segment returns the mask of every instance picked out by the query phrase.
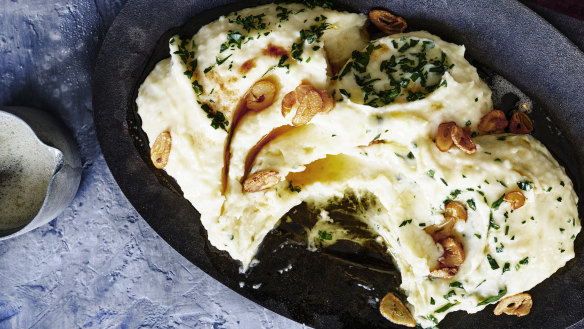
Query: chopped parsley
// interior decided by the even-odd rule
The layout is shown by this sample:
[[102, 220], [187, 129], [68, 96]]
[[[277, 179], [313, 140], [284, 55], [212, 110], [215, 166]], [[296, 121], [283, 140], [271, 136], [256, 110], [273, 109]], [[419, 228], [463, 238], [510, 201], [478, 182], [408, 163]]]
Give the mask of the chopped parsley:
[[483, 300], [477, 304], [477, 306], [481, 306], [493, 303], [497, 301], [503, 297], [507, 293], [507, 289], [505, 287], [503, 290], [499, 290], [499, 291], [498, 295], [489, 297]]
[[448, 303], [444, 305], [435, 311], [435, 313], [441, 313], [446, 311], [452, 307], [459, 304], [461, 302], [457, 302], [453, 303]]
[[504, 273], [508, 271], [510, 271], [510, 263], [508, 262], [506, 262], [503, 267], [502, 269], [502, 273]]
[[521, 181], [517, 182], [517, 186], [521, 189], [525, 191], [529, 191], [533, 189], [534, 185], [534, 183], [533, 182], [528, 180], [523, 180], [525, 181]]
[[302, 3], [306, 5], [308, 8], [312, 9], [316, 7], [317, 6], [319, 6], [323, 8], [332, 8], [333, 6], [332, 2], [328, 0], [303, 0]]
[[351, 94], [344, 89], [339, 89], [339, 91], [340, 93], [348, 98], [352, 97], [351, 96]]
[[300, 9], [299, 11], [295, 12], [284, 7], [278, 5], [276, 8], [277, 12], [278, 10], [277, 17], [278, 17], [280, 22], [287, 21], [289, 20], [289, 15], [295, 15], [305, 11], [303, 10], [305, 9]]
[[476, 205], [474, 199], [469, 199], [466, 201], [470, 209], [473, 209], [471, 210], [476, 211]]
[[206, 74], [214, 68], [214, 65], [212, 65], [204, 69], [204, 74]]
[[487, 254], [487, 259], [492, 269], [495, 270], [499, 268], [499, 266], [495, 259], [494, 260], [490, 254]]
[[291, 54], [293, 58], [299, 61], [303, 61], [301, 57], [303, 53], [304, 49], [304, 43], [311, 44], [316, 42], [320, 42], [320, 38], [324, 33], [330, 26], [330, 24], [326, 22], [326, 17], [321, 15], [318, 20], [318, 24], [312, 25], [307, 29], [300, 30], [300, 41], [292, 44]]
[[492, 204], [491, 207], [494, 210], [498, 210], [498, 209], [503, 202], [504, 200], [504, 196], [505, 196], [504, 194]]
[[435, 305], [435, 299], [434, 301], [433, 297], [430, 298], [430, 303], [431, 305]]
[[258, 15], [249, 15], [243, 18], [241, 15], [237, 15], [235, 19], [229, 21], [229, 23], [235, 23], [241, 25], [248, 33], [252, 30], [264, 30], [266, 27], [266, 23], [262, 21], [266, 14], [260, 14]]
[[444, 184], [444, 185], [448, 186], [448, 184], [444, 178], [440, 178], [440, 179]]
[[436, 317], [433, 315], [431, 314], [427, 316], [422, 316], [420, 317], [424, 319], [432, 322], [436, 325], [438, 325], [438, 321]]
[[481, 235], [477, 233], [473, 234], [479, 239], [481, 239]]
[[205, 103], [201, 107], [206, 114], [207, 112], [207, 118], [212, 119], [211, 124], [211, 128], [212, 126], [215, 130], [216, 129], [220, 128], [226, 131], [227, 131], [226, 127], [229, 125], [229, 121], [227, 120], [222, 112], [213, 110], [210, 105]]
[[455, 291], [454, 290], [450, 290], [447, 294], [443, 296], [444, 299], [449, 300], [449, 298], [450, 298], [455, 295], [456, 295]]
[[398, 226], [401, 227], [402, 227], [406, 225], [411, 223], [412, 221], [412, 219], [407, 219], [409, 220], [405, 220]]
[[218, 57], [216, 57], [216, 63], [218, 66], [222, 64], [234, 54], [230, 54], [230, 55], [222, 59], [221, 59]]
[[429, 170], [428, 170], [427, 174], [430, 178], [434, 178], [435, 171], [431, 169]]
[[492, 211], [491, 210], [489, 217], [489, 229], [492, 228], [496, 230], [497, 230], [501, 227], [495, 222], [493, 215]]
[[454, 281], [449, 284], [450, 287], [454, 287], [462, 289], [464, 289], [463, 285], [462, 283], [458, 281]]
[[320, 238], [320, 239], [325, 240], [332, 240], [332, 234], [325, 231], [318, 230], [318, 234]]
[[218, 52], [222, 52], [226, 50], [235, 46], [239, 49], [241, 49], [241, 42], [243, 38], [243, 36], [239, 30], [230, 30], [227, 34], [227, 41], [224, 42]]
[[373, 85], [380, 78], [371, 78], [371, 74], [367, 73], [367, 68], [370, 62], [371, 53], [382, 46], [371, 42], [364, 51], [353, 51], [352, 57], [334, 79], [342, 80], [344, 76], [353, 71], [354, 80], [363, 92], [363, 101], [366, 106], [378, 107], [392, 103], [398, 97], [402, 97], [409, 101], [421, 100], [428, 94], [441, 86], [446, 86], [446, 81], [442, 79], [442, 75], [453, 66], [448, 60], [446, 54], [442, 51], [438, 56], [430, 57], [427, 51], [434, 48], [434, 43], [421, 42], [417, 39], [403, 37], [398, 40], [392, 40], [392, 45], [398, 54], [392, 56], [388, 59], [381, 61], [378, 71], [387, 74], [387, 80], [382, 84]]
[[527, 265], [529, 263], [529, 259], [530, 258], [526, 257], [525, 258], [519, 261], [519, 264], [523, 265]]

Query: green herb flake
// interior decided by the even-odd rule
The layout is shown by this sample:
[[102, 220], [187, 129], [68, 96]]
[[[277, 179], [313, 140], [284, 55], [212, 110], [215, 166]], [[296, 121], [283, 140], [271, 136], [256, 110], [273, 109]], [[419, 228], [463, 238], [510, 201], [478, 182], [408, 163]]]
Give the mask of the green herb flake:
[[214, 65], [212, 65], [204, 69], [204, 74], [206, 74], [211, 71], [214, 67]]
[[401, 227], [402, 227], [406, 225], [411, 223], [412, 221], [412, 219], [407, 219], [409, 220], [405, 220], [398, 226]]
[[533, 189], [534, 185], [535, 184], [531, 181], [528, 180], [525, 180], [517, 182], [517, 186], [521, 189], [525, 191], [529, 191]]
[[[435, 326], [439, 325], [438, 324], [438, 321], [436, 317], [433, 315], [430, 315], [426, 316], [421, 316], [421, 318], [422, 318], [429, 321], [433, 322]], [[437, 328], [437, 327], [433, 327], [436, 328]]]
[[530, 258], [526, 257], [525, 258], [519, 261], [519, 264], [523, 265], [527, 265], [529, 263], [529, 259]]
[[196, 94], [200, 96], [201, 95], [202, 95], [204, 91], [203, 86], [199, 84], [197, 80], [194, 80], [192, 84], [192, 86]]
[[494, 260], [490, 254], [487, 254], [487, 259], [492, 269], [495, 270], [499, 268], [499, 266], [495, 259]]
[[428, 170], [427, 174], [430, 178], [434, 178], [435, 172], [435, 171], [431, 169], [429, 170]]
[[474, 199], [470, 199], [466, 200], [466, 201], [470, 209], [473, 209], [471, 210], [476, 211], [476, 205]]
[[563, 188], [565, 185], [564, 181], [561, 181], [560, 184]]
[[504, 194], [492, 204], [491, 207], [494, 210], [498, 210], [498, 209], [502, 203], [503, 203], [505, 194]]
[[558, 197], [557, 200], [558, 202], [562, 202], [562, 197]]
[[490, 212], [489, 219], [489, 229], [492, 228], [496, 230], [498, 230], [500, 227], [494, 220], [493, 214], [491, 210]]
[[430, 298], [430, 303], [431, 305], [435, 305], [435, 299], [434, 301], [433, 297]]
[[352, 97], [351, 96], [351, 94], [344, 89], [339, 89], [339, 91], [340, 93], [348, 98]]
[[481, 239], [481, 235], [477, 233], [473, 234], [479, 239]]
[[233, 54], [230, 54], [230, 55], [224, 58], [225, 59], [220, 59], [220, 58], [216, 56], [216, 64], [219, 65], [223, 64], [226, 60], [230, 58]]
[[323, 240], [332, 240], [332, 234], [325, 231], [323, 231], [319, 230], [318, 233], [319, 238]]
[[440, 178], [440, 179], [446, 187], [447, 185], [448, 187], [448, 184], [444, 178]]
[[483, 300], [477, 304], [477, 306], [481, 306], [490, 304], [495, 302], [502, 298], [507, 293], [507, 289], [505, 287], [503, 290], [499, 290], [499, 291], [498, 295], [489, 297]]
[[266, 14], [261, 14], [257, 15], [250, 15], [243, 17], [238, 14], [234, 20], [229, 20], [229, 23], [235, 23], [241, 25], [248, 33], [252, 30], [261, 30], [265, 29], [267, 25], [263, 20]]
[[435, 313], [441, 313], [446, 311], [452, 307], [459, 304], [461, 302], [457, 302], [453, 303], [448, 303], [444, 305], [435, 311]]
[[509, 226], [506, 226], [505, 229], [505, 235], [508, 235], [509, 230]]
[[226, 127], [229, 125], [229, 121], [227, 120], [222, 112], [213, 110], [209, 104], [202, 104], [201, 108], [202, 108], [205, 113], [207, 113], [207, 118], [212, 119], [211, 124], [211, 128], [212, 126], [215, 130], [216, 129], [220, 128], [226, 131], [227, 131]]
[[447, 300], [453, 296], [457, 294], [455, 292], [454, 290], [450, 290], [447, 294], [442, 297]]
[[454, 281], [449, 284], [449, 287], [453, 287], [457, 288], [464, 289], [463, 285], [462, 283], [458, 281]]
[[410, 159], [415, 159], [415, 157], [411, 151], [407, 154], [407, 158]]

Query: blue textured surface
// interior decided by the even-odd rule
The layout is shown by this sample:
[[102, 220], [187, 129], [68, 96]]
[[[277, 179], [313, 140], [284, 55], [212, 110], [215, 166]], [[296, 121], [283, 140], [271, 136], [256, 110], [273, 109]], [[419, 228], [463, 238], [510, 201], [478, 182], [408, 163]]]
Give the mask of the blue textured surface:
[[69, 1], [22, 0], [18, 1], [0, 0], [0, 105], [29, 105], [51, 112], [65, 122], [79, 143], [84, 166], [81, 186], [73, 204], [61, 215], [49, 224], [22, 236], [0, 243], [0, 328], [253, 328], [298, 328], [302, 326], [263, 308], [228, 289], [187, 261], [158, 236], [135, 211], [120, 191], [103, 160], [95, 134], [91, 112], [91, 79], [96, 55], [106, 31], [124, 2], [119, 0]]
[[54, 221], [32, 232], [11, 240], [0, 242], [0, 328], [188, 328], [298, 328], [302, 326], [266, 310], [229, 290], [187, 261], [164, 242], [139, 216], [119, 190], [103, 159], [95, 135], [91, 113], [91, 78], [96, 55], [107, 28], [123, 4], [123, 0], [66, 1], [24, 0], [0, 0], [0, 105], [29, 105], [51, 112], [63, 120], [79, 143], [84, 165], [81, 187], [72, 205]]

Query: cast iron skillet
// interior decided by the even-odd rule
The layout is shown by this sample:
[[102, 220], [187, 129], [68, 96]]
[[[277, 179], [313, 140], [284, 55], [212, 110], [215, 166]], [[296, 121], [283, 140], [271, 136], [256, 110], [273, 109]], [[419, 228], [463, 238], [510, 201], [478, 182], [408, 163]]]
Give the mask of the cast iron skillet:
[[[235, 291], [260, 304], [291, 319], [319, 328], [370, 328], [393, 327], [378, 313], [378, 301], [388, 292], [399, 293], [400, 276], [389, 260], [375, 253], [375, 247], [365, 249], [352, 246], [324, 252], [308, 252], [296, 227], [279, 227], [271, 232], [263, 243], [258, 255], [261, 262], [246, 275], [238, 273], [238, 264], [207, 242], [206, 233], [199, 220], [199, 213], [181, 195], [180, 189], [171, 178], [151, 165], [148, 154], [148, 142], [141, 130], [134, 102], [139, 86], [156, 62], [168, 56], [167, 40], [176, 32], [190, 37], [201, 26], [224, 14], [261, 3], [255, 0], [235, 3], [227, 0], [215, 1], [184, 1], [130, 0], [113, 23], [102, 46], [96, 65], [93, 95], [94, 118], [101, 147], [109, 167], [120, 187], [135, 208], [157, 233], [186, 258], [210, 275]], [[397, 1], [393, 2], [340, 0], [336, 4], [337, 8], [366, 13], [373, 8], [386, 8], [405, 18], [413, 29], [425, 29], [449, 41], [466, 45], [468, 57], [481, 68], [482, 75], [487, 81], [498, 73], [523, 90], [537, 105], [532, 115], [535, 122], [535, 136], [544, 142], [564, 165], [577, 187], [578, 194], [582, 198], [582, 184], [584, 156], [584, 83], [584, 55], [560, 33], [538, 16], [517, 2], [506, 0], [491, 0]], [[550, 278], [530, 291], [535, 301], [530, 315], [522, 318], [492, 315], [492, 306], [477, 314], [451, 313], [440, 325], [444, 328], [483, 328], [524, 327], [536, 328], [566, 327], [584, 318], [584, 240], [581, 233], [576, 242], [576, 258]], [[514, 96], [508, 95], [497, 105], [510, 111], [515, 105]], [[298, 214], [308, 215], [308, 211], [299, 205]], [[548, 115], [557, 127], [546, 121]], [[251, 287], [262, 282], [258, 290]], [[582, 215], [582, 201], [579, 208]]]

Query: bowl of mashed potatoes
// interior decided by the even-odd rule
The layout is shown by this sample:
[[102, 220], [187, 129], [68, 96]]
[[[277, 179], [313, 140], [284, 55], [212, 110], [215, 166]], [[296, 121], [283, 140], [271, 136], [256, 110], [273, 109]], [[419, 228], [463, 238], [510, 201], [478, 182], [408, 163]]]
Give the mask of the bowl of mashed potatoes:
[[[442, 322], [466, 327], [484, 313], [509, 314], [491, 319], [493, 327], [543, 321], [536, 314], [550, 301], [536, 290], [573, 266], [580, 226], [577, 191], [571, 178], [549, 148], [530, 133], [540, 131], [537, 104], [500, 75], [476, 68], [465, 56], [466, 46], [445, 40], [423, 28], [406, 28], [406, 20], [382, 10], [363, 9], [368, 15], [334, 8], [328, 3], [282, 3], [219, 9], [178, 29], [168, 31], [157, 40], [156, 50], [136, 79], [129, 97], [128, 128], [150, 182], [141, 184], [137, 178], [130, 184], [142, 193], [137, 210], [171, 215], [151, 225], [162, 235], [168, 234], [181, 252], [191, 254], [198, 266], [262, 305], [276, 299], [287, 308], [274, 308], [293, 318], [319, 327], [329, 325], [320, 318], [327, 312], [346, 327], [398, 325], [432, 327]], [[157, 196], [179, 200], [155, 208]], [[377, 33], [369, 24], [391, 27], [388, 33]], [[185, 229], [181, 237], [169, 234], [178, 227]], [[311, 288], [291, 298], [303, 285]], [[496, 304], [494, 311], [479, 311]]]

